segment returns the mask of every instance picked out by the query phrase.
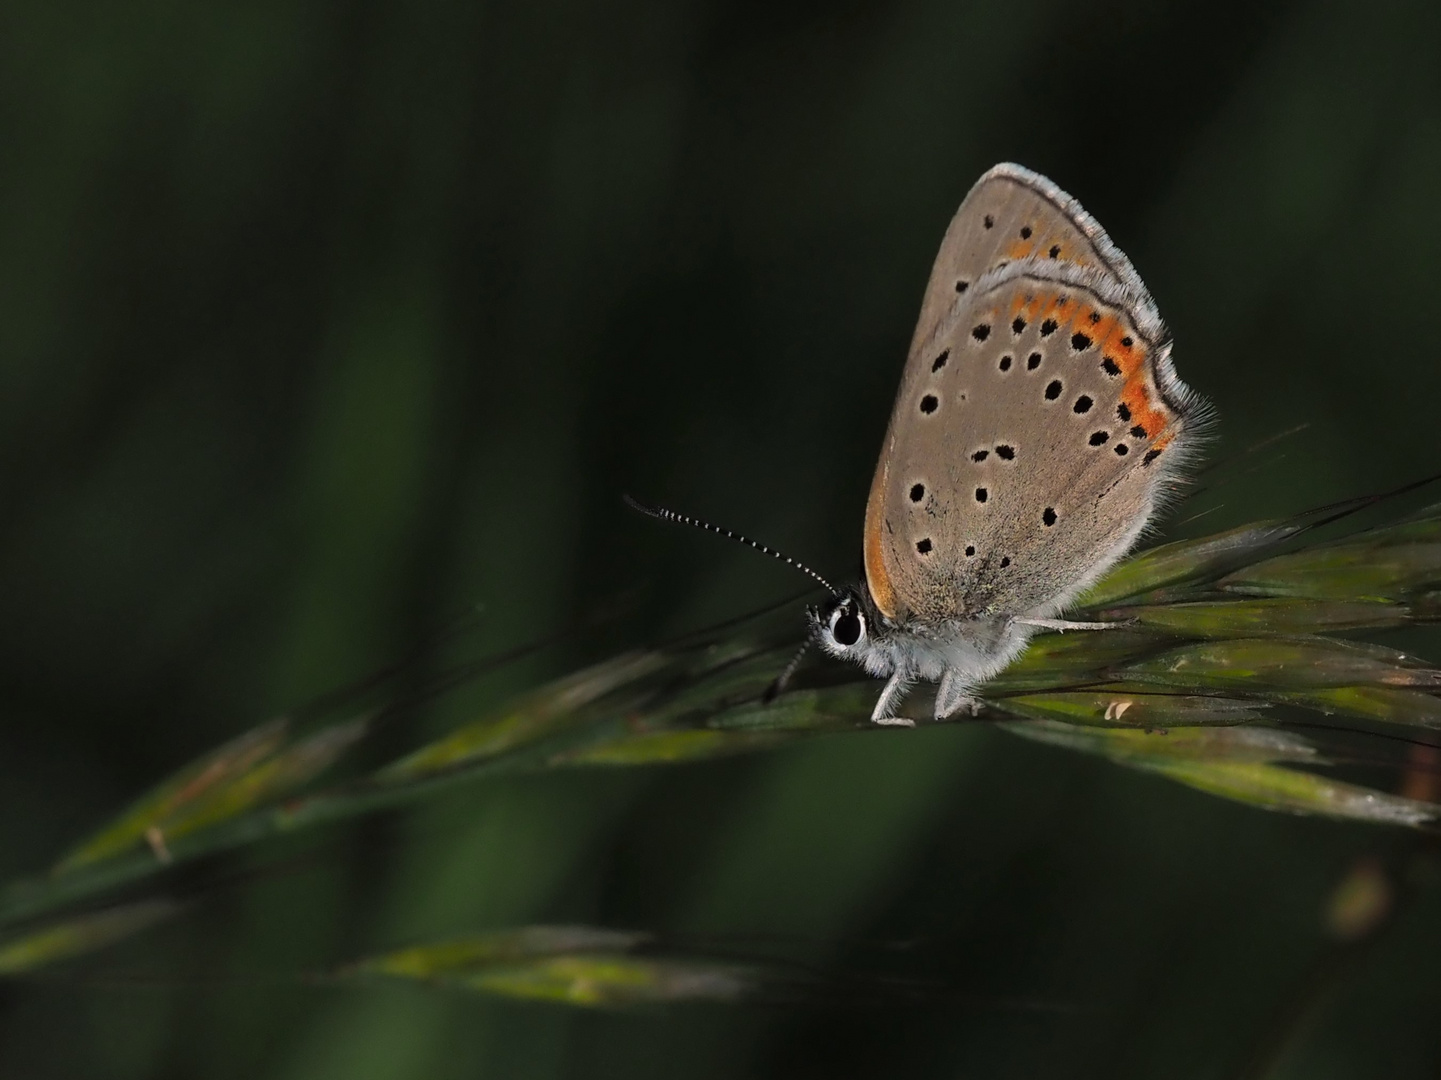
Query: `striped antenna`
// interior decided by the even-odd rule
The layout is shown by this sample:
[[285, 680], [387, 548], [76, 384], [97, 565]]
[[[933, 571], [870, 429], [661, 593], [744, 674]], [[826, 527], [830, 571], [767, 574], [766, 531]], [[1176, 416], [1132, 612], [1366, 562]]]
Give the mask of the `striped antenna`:
[[762, 553], [778, 559], [808, 575], [834, 595], [838, 595], [838, 591], [822, 576], [805, 565], [771, 548], [730, 530], [721, 528], [698, 519], [663, 508], [643, 504], [627, 494], [622, 497], [626, 505], [643, 514], [661, 520], [695, 527], [744, 544]]

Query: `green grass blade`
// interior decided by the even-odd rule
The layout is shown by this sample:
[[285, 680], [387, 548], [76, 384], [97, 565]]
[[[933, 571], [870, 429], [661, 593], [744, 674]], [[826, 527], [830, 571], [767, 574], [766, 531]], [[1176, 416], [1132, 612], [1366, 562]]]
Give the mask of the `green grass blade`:
[[1229, 591], [1253, 595], [1298, 597], [1355, 602], [1405, 603], [1412, 594], [1441, 583], [1441, 538], [1392, 544], [1385, 535], [1365, 534], [1359, 539], [1285, 554], [1239, 570], [1221, 579], [1218, 586]]
[[276, 720], [253, 729], [188, 765], [143, 796], [113, 822], [89, 837], [59, 861], [53, 872], [66, 873], [126, 852], [138, 846], [151, 830], [253, 769], [277, 750], [285, 741], [287, 726], [283, 720]]
[[1378, 646], [1315, 637], [1222, 639], [1190, 644], [1124, 666], [1115, 673], [1124, 679], [1151, 683], [1171, 689], [1241, 691], [1256, 694], [1354, 685], [1441, 688], [1441, 670], [1418, 666], [1405, 654]]
[[1295, 518], [1256, 522], [1201, 539], [1178, 541], [1150, 549], [1122, 562], [1084, 593], [1076, 603], [1082, 609], [1100, 608], [1165, 587], [1209, 577], [1216, 577], [1250, 561], [1259, 553], [1293, 537], [1306, 528], [1313, 515], [1302, 515]]
[[515, 701], [491, 717], [464, 726], [400, 759], [376, 775], [382, 783], [402, 783], [446, 772], [495, 757], [552, 735], [573, 723], [579, 711], [618, 690], [641, 681], [668, 666], [667, 656], [654, 652], [629, 652], [590, 667]]
[[1203, 792], [1267, 810], [1323, 816], [1343, 820], [1414, 827], [1426, 825], [1436, 818], [1439, 807], [1307, 772], [1261, 763], [1231, 762], [1152, 762], [1135, 763]]
[[405, 948], [356, 962], [340, 970], [342, 974], [381, 974], [416, 979], [430, 979], [466, 973], [495, 964], [577, 953], [629, 951], [651, 942], [654, 938], [648, 933], [584, 926], [540, 925], [467, 936], [424, 945]]
[[594, 1008], [612, 1008], [700, 1001], [733, 1002], [758, 993], [760, 987], [747, 968], [735, 964], [681, 959], [657, 959], [616, 954], [597, 953], [574, 956], [561, 956], [494, 967], [472, 974], [460, 983], [470, 989], [504, 997]]
[[789, 739], [787, 734], [758, 731], [691, 729], [693, 730], [643, 732], [596, 744], [558, 752], [549, 759], [551, 765], [617, 765], [628, 766], [677, 763], [726, 756], [772, 748]]
[[1120, 608], [1106, 611], [1104, 617], [1114, 619], [1131, 618], [1146, 630], [1170, 632], [1179, 636], [1202, 638], [1272, 635], [1292, 636], [1400, 626], [1413, 619], [1412, 609], [1405, 605], [1386, 602], [1360, 602], [1292, 597], [1266, 597], [1257, 599], [1185, 602]]
[[1218, 762], [1289, 762], [1324, 763], [1318, 751], [1310, 741], [1292, 732], [1260, 727], [1200, 727], [1154, 730], [1098, 726], [1082, 727], [1049, 718], [1020, 722], [1003, 722], [999, 726], [1004, 730], [1031, 740], [1127, 762], [1178, 761], [1188, 760]]
[[332, 726], [283, 749], [246, 771], [213, 788], [202, 798], [185, 805], [156, 823], [157, 833], [166, 841], [209, 827], [292, 793], [326, 770], [367, 733], [369, 723], [362, 718]]
[[1235, 725], [1262, 718], [1262, 713], [1255, 702], [1214, 697], [1137, 693], [1120, 693], [1099, 690], [1015, 696], [991, 701], [992, 707], [1011, 714], [1032, 719], [1057, 721], [1072, 725], [1155, 730], [1218, 725]]
[[1025, 653], [1014, 663], [984, 686], [985, 696], [1068, 687], [1080, 682], [1095, 682], [1107, 668], [1123, 666], [1126, 662], [1153, 654], [1174, 644], [1174, 638], [1154, 632], [1123, 625], [1106, 631], [1079, 631], [1067, 633], [1043, 633], [1032, 640]]
[[407, 980], [474, 991], [502, 997], [594, 1008], [704, 1001], [733, 1001], [755, 994], [772, 981], [758, 967], [726, 961], [661, 954], [650, 949], [653, 940], [647, 935], [583, 927], [530, 927], [412, 947], [357, 962], [337, 971], [333, 977], [344, 982], [379, 977]]
[[1339, 715], [1436, 730], [1441, 730], [1441, 700], [1428, 694], [1402, 688], [1370, 686], [1344, 686], [1327, 688], [1298, 693], [1271, 695], [1273, 700], [1310, 709], [1325, 715]]
[[32, 972], [59, 962], [92, 952], [130, 936], [172, 916], [180, 910], [180, 905], [168, 900], [146, 900], [65, 919], [0, 940], [0, 976], [12, 976]]
[[1327, 764], [1312, 744], [1294, 733], [1255, 727], [1199, 728], [1161, 732], [1112, 728], [1080, 728], [1052, 721], [1002, 724], [1003, 729], [1033, 740], [1103, 756], [1118, 764], [1156, 773], [1200, 791], [1262, 809], [1364, 822], [1417, 827], [1435, 820], [1439, 807], [1284, 766], [1279, 763]]

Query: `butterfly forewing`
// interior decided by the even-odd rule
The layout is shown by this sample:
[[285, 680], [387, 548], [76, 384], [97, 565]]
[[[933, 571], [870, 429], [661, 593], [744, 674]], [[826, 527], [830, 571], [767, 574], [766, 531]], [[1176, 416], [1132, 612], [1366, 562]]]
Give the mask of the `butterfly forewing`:
[[986, 172], [970, 190], [947, 230], [931, 272], [911, 348], [910, 362], [949, 316], [956, 304], [984, 273], [1010, 261], [1028, 257], [1099, 267], [1134, 291], [1138, 303], [1156, 323], [1154, 306], [1127, 258], [1110, 241], [1097, 222], [1082, 209], [1077, 202], [1044, 177], [1014, 164], [1001, 164]]
[[873, 596], [882, 610], [902, 622], [1049, 613], [1128, 549], [1148, 519], [1175, 445], [1185, 430], [1187, 402], [1172, 390], [1164, 331], [1143, 306], [1144, 300], [1101, 269], [1030, 257], [981, 275], [908, 366], [867, 510], [867, 573]]

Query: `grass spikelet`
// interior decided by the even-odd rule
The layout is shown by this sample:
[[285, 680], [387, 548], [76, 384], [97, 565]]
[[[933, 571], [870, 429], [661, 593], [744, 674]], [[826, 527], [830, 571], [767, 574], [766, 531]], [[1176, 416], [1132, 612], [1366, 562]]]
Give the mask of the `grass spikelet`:
[[332, 977], [342, 982], [380, 978], [414, 981], [510, 998], [592, 1008], [609, 1008], [705, 1001], [728, 1002], [756, 996], [786, 980], [755, 965], [661, 952], [650, 935], [586, 927], [534, 926], [416, 946], [362, 960], [337, 971]]
[[179, 904], [165, 899], [148, 899], [52, 922], [14, 935], [0, 941], [0, 976], [13, 976], [33, 972], [42, 968], [95, 951], [135, 934], [173, 916], [181, 909]]

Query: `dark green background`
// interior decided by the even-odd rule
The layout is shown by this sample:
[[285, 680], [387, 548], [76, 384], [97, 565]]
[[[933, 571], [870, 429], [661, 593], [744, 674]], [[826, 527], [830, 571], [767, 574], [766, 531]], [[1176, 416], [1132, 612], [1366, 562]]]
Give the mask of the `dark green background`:
[[[1195, 532], [1399, 482], [1436, 469], [1441, 247], [1441, 10], [1427, 0], [1320, 3], [765, 2], [73, 4], [10, 0], [0, 14], [0, 870], [30, 873], [167, 771], [245, 727], [393, 659], [472, 604], [484, 605], [475, 655], [559, 630], [624, 596], [626, 615], [487, 680], [388, 736], [399, 748], [587, 658], [744, 610], [801, 584], [753, 554], [627, 515], [617, 498], [626, 489], [749, 531], [843, 577], [856, 565], [865, 491], [934, 249], [966, 188], [998, 159], [1038, 168], [1081, 199], [1132, 257], [1174, 330], [1179, 372], [1218, 407], [1218, 456], [1304, 420], [1311, 431], [1211, 492]], [[1389, 832], [1271, 816], [976, 727], [829, 739], [767, 756], [663, 771], [573, 773], [463, 789], [425, 807], [297, 841], [292, 871], [217, 891], [186, 917], [80, 969], [140, 976], [143, 986], [40, 980], [0, 991], [0, 1075], [19, 1077], [1230, 1077], [1324, 950], [1324, 898], [1357, 855], [1395, 843]], [[883, 1011], [729, 1007], [599, 1017], [433, 992], [284, 987], [271, 977], [442, 934], [547, 920], [702, 933], [804, 935], [838, 964], [944, 979], [964, 999]], [[1361, 963], [1280, 1076], [1434, 1078], [1441, 1070], [1441, 897], [1430, 889]]]

